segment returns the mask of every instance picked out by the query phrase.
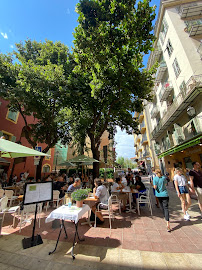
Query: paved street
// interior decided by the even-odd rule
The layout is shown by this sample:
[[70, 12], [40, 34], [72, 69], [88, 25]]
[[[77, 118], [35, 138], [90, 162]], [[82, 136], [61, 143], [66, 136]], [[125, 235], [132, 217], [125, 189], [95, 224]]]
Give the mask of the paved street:
[[[37, 225], [36, 232], [40, 233], [43, 239], [44, 244], [23, 251], [21, 241], [25, 235], [31, 237], [32, 227], [28, 222], [20, 234], [18, 225], [14, 230], [8, 226], [13, 220], [7, 216], [5, 221], [5, 225], [2, 231], [3, 235], [0, 240], [0, 269], [32, 269], [78, 269], [82, 267], [82, 269], [202, 269], [202, 222], [199, 216], [198, 206], [196, 201], [192, 200], [193, 203], [189, 212], [191, 216], [191, 221], [184, 221], [180, 208], [179, 201], [171, 183], [169, 185], [171, 221], [172, 232], [168, 234], [162, 215], [161, 210], [153, 206], [153, 217], [151, 217], [147, 206], [141, 207], [141, 215], [133, 214], [123, 214], [120, 216], [116, 210], [115, 220], [112, 223], [112, 230], [111, 237], [107, 219], [103, 226], [89, 228], [87, 225], [79, 227], [79, 232], [81, 236], [85, 236], [85, 241], [77, 245], [75, 249], [76, 259], [73, 263], [70, 253], [73, 236], [74, 228], [72, 223], [66, 221], [68, 240], [64, 239], [63, 233], [57, 251], [49, 257], [48, 252], [53, 250], [58, 234], [59, 229], [52, 229], [51, 223], [45, 224], [44, 220], [48, 213], [43, 213], [43, 216], [40, 230]], [[145, 178], [145, 182], [149, 181]]]

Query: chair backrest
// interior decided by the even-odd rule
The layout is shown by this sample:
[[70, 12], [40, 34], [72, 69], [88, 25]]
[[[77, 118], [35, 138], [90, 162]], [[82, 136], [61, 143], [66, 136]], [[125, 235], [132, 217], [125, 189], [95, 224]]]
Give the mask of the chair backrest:
[[[29, 213], [35, 213], [36, 208], [36, 204], [30, 204], [28, 205], [24, 205], [23, 208], [23, 212], [24, 214]], [[37, 213], [43, 212], [42, 211], [42, 205], [44, 204], [40, 203], [38, 204]]]
[[4, 212], [2, 211], [6, 210], [8, 202], [8, 198], [9, 197], [5, 196], [4, 197], [0, 199], [0, 211]]
[[61, 193], [57, 190], [53, 190], [53, 200], [58, 200], [59, 199], [59, 195]]
[[5, 196], [9, 197], [7, 198], [10, 199], [11, 199], [14, 193], [14, 191], [12, 190], [5, 190]]
[[0, 197], [1, 199], [4, 195], [4, 190], [2, 189], [0, 189]]
[[111, 213], [112, 209], [112, 196], [110, 196], [108, 200], [108, 209]]

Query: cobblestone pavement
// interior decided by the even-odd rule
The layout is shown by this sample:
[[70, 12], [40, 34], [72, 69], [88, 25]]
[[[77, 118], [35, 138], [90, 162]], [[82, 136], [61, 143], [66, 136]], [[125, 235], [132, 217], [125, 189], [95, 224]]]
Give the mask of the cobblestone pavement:
[[[41, 228], [36, 227], [36, 233], [40, 233], [45, 244], [32, 248], [23, 250], [21, 242], [24, 236], [31, 236], [32, 230], [32, 224], [25, 224], [20, 235], [18, 225], [15, 229], [8, 227], [12, 222], [12, 217], [8, 215], [5, 219], [5, 224], [2, 230], [3, 235], [0, 239], [0, 269], [75, 269], [116, 269], [202, 269], [202, 222], [200, 218], [199, 209], [196, 200], [192, 200], [192, 205], [189, 212], [191, 216], [191, 221], [184, 221], [179, 201], [171, 182], [169, 184], [171, 224], [172, 232], [168, 233], [166, 230], [166, 225], [160, 209], [155, 206], [153, 197], [153, 216], [151, 216], [147, 206], [141, 207], [141, 215], [133, 214], [125, 214], [119, 215], [117, 210], [116, 212], [115, 219], [112, 223], [112, 232], [110, 236], [109, 224], [107, 218], [103, 225], [96, 228], [87, 226], [79, 226], [79, 231], [80, 235], [85, 237], [85, 241], [75, 247], [76, 260], [73, 262], [69, 253], [73, 239], [74, 228], [72, 223], [66, 222], [68, 237], [66, 241], [63, 234], [56, 253], [49, 256], [48, 252], [52, 250], [58, 235], [59, 229], [52, 229], [51, 223], [45, 224], [44, 220], [48, 213], [43, 213], [41, 221]], [[144, 178], [144, 182], [148, 183], [148, 178]]]

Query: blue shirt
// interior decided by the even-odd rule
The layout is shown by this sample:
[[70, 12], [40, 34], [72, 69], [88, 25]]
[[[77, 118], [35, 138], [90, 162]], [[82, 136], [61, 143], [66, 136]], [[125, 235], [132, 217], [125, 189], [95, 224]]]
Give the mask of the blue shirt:
[[155, 196], [158, 197], [169, 197], [166, 187], [167, 182], [165, 177], [164, 176], [160, 177], [160, 178], [156, 176], [157, 177], [154, 177], [153, 181], [153, 185], [157, 186], [157, 188], [155, 190]]

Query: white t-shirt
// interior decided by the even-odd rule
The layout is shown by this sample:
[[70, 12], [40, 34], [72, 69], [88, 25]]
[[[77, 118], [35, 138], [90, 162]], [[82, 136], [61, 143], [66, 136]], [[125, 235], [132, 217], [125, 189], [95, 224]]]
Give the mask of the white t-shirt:
[[185, 175], [180, 175], [176, 174], [174, 177], [174, 181], [177, 181], [179, 187], [180, 186], [185, 186], [187, 181], [185, 177], [183, 176]]
[[106, 187], [103, 185], [99, 185], [101, 186], [98, 186], [96, 190], [96, 194], [95, 194], [99, 199], [101, 203], [106, 204], [108, 203], [108, 193]]
[[116, 189], [119, 187], [119, 184], [115, 182], [111, 187], [111, 192], [119, 192], [121, 191]]

